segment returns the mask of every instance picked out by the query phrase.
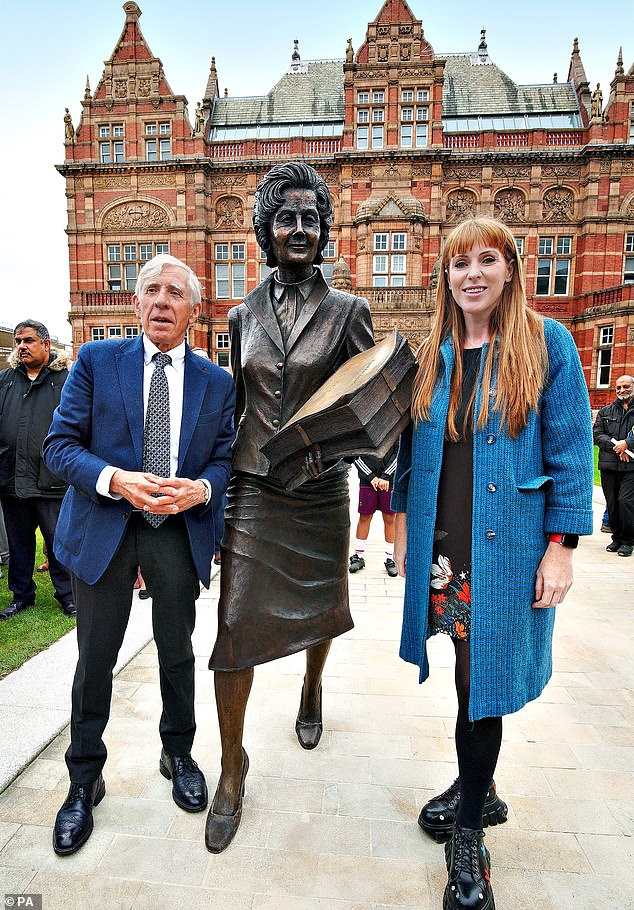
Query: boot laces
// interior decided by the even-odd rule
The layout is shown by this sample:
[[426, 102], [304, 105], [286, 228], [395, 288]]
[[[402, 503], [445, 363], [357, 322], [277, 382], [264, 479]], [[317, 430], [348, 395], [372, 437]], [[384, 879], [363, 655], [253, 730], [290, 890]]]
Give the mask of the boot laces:
[[466, 833], [457, 827], [454, 837], [454, 873], [456, 877], [463, 872], [468, 873], [475, 880], [480, 881], [482, 877], [479, 860], [479, 833], [477, 831]]

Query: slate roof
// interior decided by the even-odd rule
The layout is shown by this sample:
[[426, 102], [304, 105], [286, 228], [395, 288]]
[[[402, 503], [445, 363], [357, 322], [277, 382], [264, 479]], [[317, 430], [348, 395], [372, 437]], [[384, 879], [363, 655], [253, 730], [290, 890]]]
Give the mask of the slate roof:
[[267, 95], [251, 97], [222, 97], [216, 100], [211, 122], [214, 127], [227, 126], [324, 121], [342, 122], [344, 118], [343, 60], [327, 61], [306, 61], [302, 63], [300, 72], [285, 74]]
[[[344, 93], [342, 60], [301, 62], [301, 72], [287, 72], [266, 95], [249, 97], [223, 97], [217, 98], [211, 119], [212, 127], [321, 122], [342, 122], [344, 118]], [[578, 112], [578, 102], [572, 85], [568, 83], [519, 86], [492, 62], [473, 65], [474, 54], [447, 55], [443, 93], [443, 117], [513, 114]]]
[[561, 113], [578, 111], [578, 103], [573, 87], [570, 83], [557, 83], [542, 85], [518, 86], [501, 69], [491, 62], [472, 65], [472, 54], [460, 55], [448, 55], [443, 88], [443, 117], [478, 115], [487, 115], [537, 113]]

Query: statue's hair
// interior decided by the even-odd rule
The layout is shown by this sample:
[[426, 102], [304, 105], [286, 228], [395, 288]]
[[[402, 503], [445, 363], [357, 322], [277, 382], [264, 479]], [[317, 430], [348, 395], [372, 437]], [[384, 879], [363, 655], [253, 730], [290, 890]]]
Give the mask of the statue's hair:
[[327, 185], [321, 176], [310, 166], [300, 161], [291, 161], [273, 167], [265, 176], [256, 189], [254, 206], [253, 219], [256, 238], [261, 249], [266, 253], [268, 267], [275, 267], [278, 263], [273, 251], [269, 231], [269, 226], [275, 214], [284, 202], [284, 195], [288, 190], [297, 189], [314, 191], [320, 220], [320, 236], [315, 264], [320, 264], [323, 260], [322, 252], [328, 242], [333, 216], [332, 200]]
[[[414, 386], [411, 414], [415, 420], [429, 420], [431, 401], [440, 365], [440, 347], [448, 336], [452, 340], [454, 356], [447, 420], [447, 437], [456, 442], [466, 427], [456, 428], [456, 419], [462, 393], [463, 349], [465, 334], [464, 317], [452, 294], [449, 279], [449, 268], [452, 258], [479, 246], [498, 249], [508, 264], [513, 263], [512, 277], [505, 285], [490, 322], [490, 341], [483, 368], [481, 403], [475, 427], [482, 430], [489, 418], [490, 390], [494, 396], [493, 409], [498, 411], [510, 437], [515, 438], [527, 422], [530, 411], [536, 411], [548, 369], [548, 357], [545, 343], [543, 318], [527, 306], [523, 270], [514, 237], [508, 227], [497, 219], [480, 217], [466, 220], [453, 229], [444, 242], [436, 300], [436, 310], [430, 333], [418, 351], [419, 367]], [[472, 420], [476, 388], [468, 404], [465, 421]], [[491, 378], [494, 359], [498, 370], [497, 389], [491, 390]]]
[[192, 308], [201, 303], [202, 291], [200, 281], [190, 267], [180, 260], [169, 254], [159, 254], [147, 262], [140, 270], [136, 281], [134, 294], [140, 299], [146, 284], [150, 281], [158, 277], [164, 268], [170, 265], [182, 268], [187, 272], [187, 278], [190, 295], [191, 306]]

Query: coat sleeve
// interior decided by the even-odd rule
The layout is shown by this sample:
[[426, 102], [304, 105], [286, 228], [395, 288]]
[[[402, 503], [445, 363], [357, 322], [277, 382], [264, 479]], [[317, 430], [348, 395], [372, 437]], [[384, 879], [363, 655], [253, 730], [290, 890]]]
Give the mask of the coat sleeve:
[[594, 443], [600, 450], [614, 454], [613, 450], [614, 444], [606, 430], [604, 409], [603, 408], [598, 411], [596, 416], [593, 428], [593, 435]]
[[410, 422], [401, 435], [399, 445], [396, 469], [392, 494], [391, 497], [391, 507], [394, 512], [405, 512], [407, 507], [407, 499], [410, 473], [412, 466], [412, 451], [413, 423]]
[[220, 370], [216, 375], [220, 377], [220, 381], [215, 384], [218, 393], [223, 395], [222, 410], [212, 449], [209, 454], [207, 464], [196, 479], [205, 479], [211, 484], [212, 495], [208, 504], [199, 507], [201, 514], [209, 508], [215, 510], [219, 507], [229, 481], [231, 466], [231, 448], [234, 438], [235, 391], [232, 380], [224, 370]]
[[347, 329], [346, 336], [347, 360], [361, 352], [366, 350], [374, 345], [374, 338], [372, 322], [368, 301], [364, 298], [356, 297], [354, 302]]
[[545, 472], [553, 481], [547, 493], [544, 533], [592, 534], [593, 528], [592, 494], [594, 481], [590, 406], [588, 393], [577, 349], [568, 330], [553, 320], [546, 320], [546, 338], [549, 361], [548, 378], [542, 395], [541, 412], [542, 447]]

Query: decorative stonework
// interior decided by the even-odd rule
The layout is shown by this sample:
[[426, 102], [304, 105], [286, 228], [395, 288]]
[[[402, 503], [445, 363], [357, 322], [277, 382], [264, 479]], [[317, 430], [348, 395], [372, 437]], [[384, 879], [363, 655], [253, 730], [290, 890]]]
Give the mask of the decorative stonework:
[[625, 209], [625, 213], [626, 217], [634, 218], [634, 194], [626, 204]]
[[174, 187], [176, 184], [176, 178], [174, 174], [155, 173], [141, 174], [138, 179], [138, 183], [139, 187]]
[[214, 187], [221, 188], [230, 188], [236, 186], [246, 186], [247, 182], [246, 174], [234, 174], [214, 176], [213, 183]]
[[472, 191], [465, 189], [459, 189], [450, 193], [447, 198], [446, 216], [448, 221], [453, 222], [458, 222], [470, 217], [476, 217], [477, 201], [477, 197]]
[[500, 190], [496, 195], [494, 202], [494, 216], [505, 222], [522, 222], [525, 218], [525, 206], [526, 206], [524, 194], [520, 190], [513, 188]]
[[432, 168], [431, 164], [425, 163], [427, 164], [415, 164], [412, 169], [412, 177], [430, 177], [432, 172]]
[[242, 200], [236, 196], [226, 196], [217, 201], [215, 212], [216, 214], [216, 227], [224, 226], [229, 227], [243, 226], [244, 222], [244, 209]]
[[140, 97], [148, 97], [151, 92], [151, 79], [146, 77], [138, 78], [137, 89], [137, 95]]
[[450, 165], [445, 169], [444, 174], [445, 179], [449, 181], [454, 180], [480, 180], [482, 176], [482, 171], [480, 167], [468, 166]]
[[544, 165], [542, 168], [542, 177], [549, 178], [566, 179], [579, 179], [579, 167], [575, 165]]
[[130, 189], [130, 178], [128, 177], [115, 175], [110, 175], [108, 176], [100, 176], [93, 178], [93, 183], [94, 189], [102, 190], [115, 189]]
[[499, 164], [494, 166], [492, 170], [492, 176], [495, 178], [520, 178], [529, 179], [531, 176], [531, 167], [522, 165]]
[[123, 99], [127, 97], [127, 87], [128, 83], [127, 79], [114, 79], [114, 89], [113, 94], [115, 98], [119, 99]]
[[563, 187], [553, 187], [544, 192], [542, 213], [544, 221], [569, 221], [573, 220], [574, 214], [574, 194], [570, 189]]
[[623, 162], [622, 167], [622, 171], [625, 175], [625, 173], [634, 173], [634, 159], [628, 159]]
[[352, 174], [353, 178], [371, 179], [372, 175], [372, 170], [371, 166], [361, 165], [357, 165], [353, 167]]
[[152, 203], [143, 201], [134, 201], [120, 204], [109, 210], [103, 221], [102, 229], [121, 230], [136, 230], [140, 228], [149, 228], [170, 227], [170, 220], [164, 209]]
[[432, 67], [423, 67], [414, 69], [400, 70], [399, 76], [419, 78], [417, 77], [429, 78], [433, 77], [434, 73]]

